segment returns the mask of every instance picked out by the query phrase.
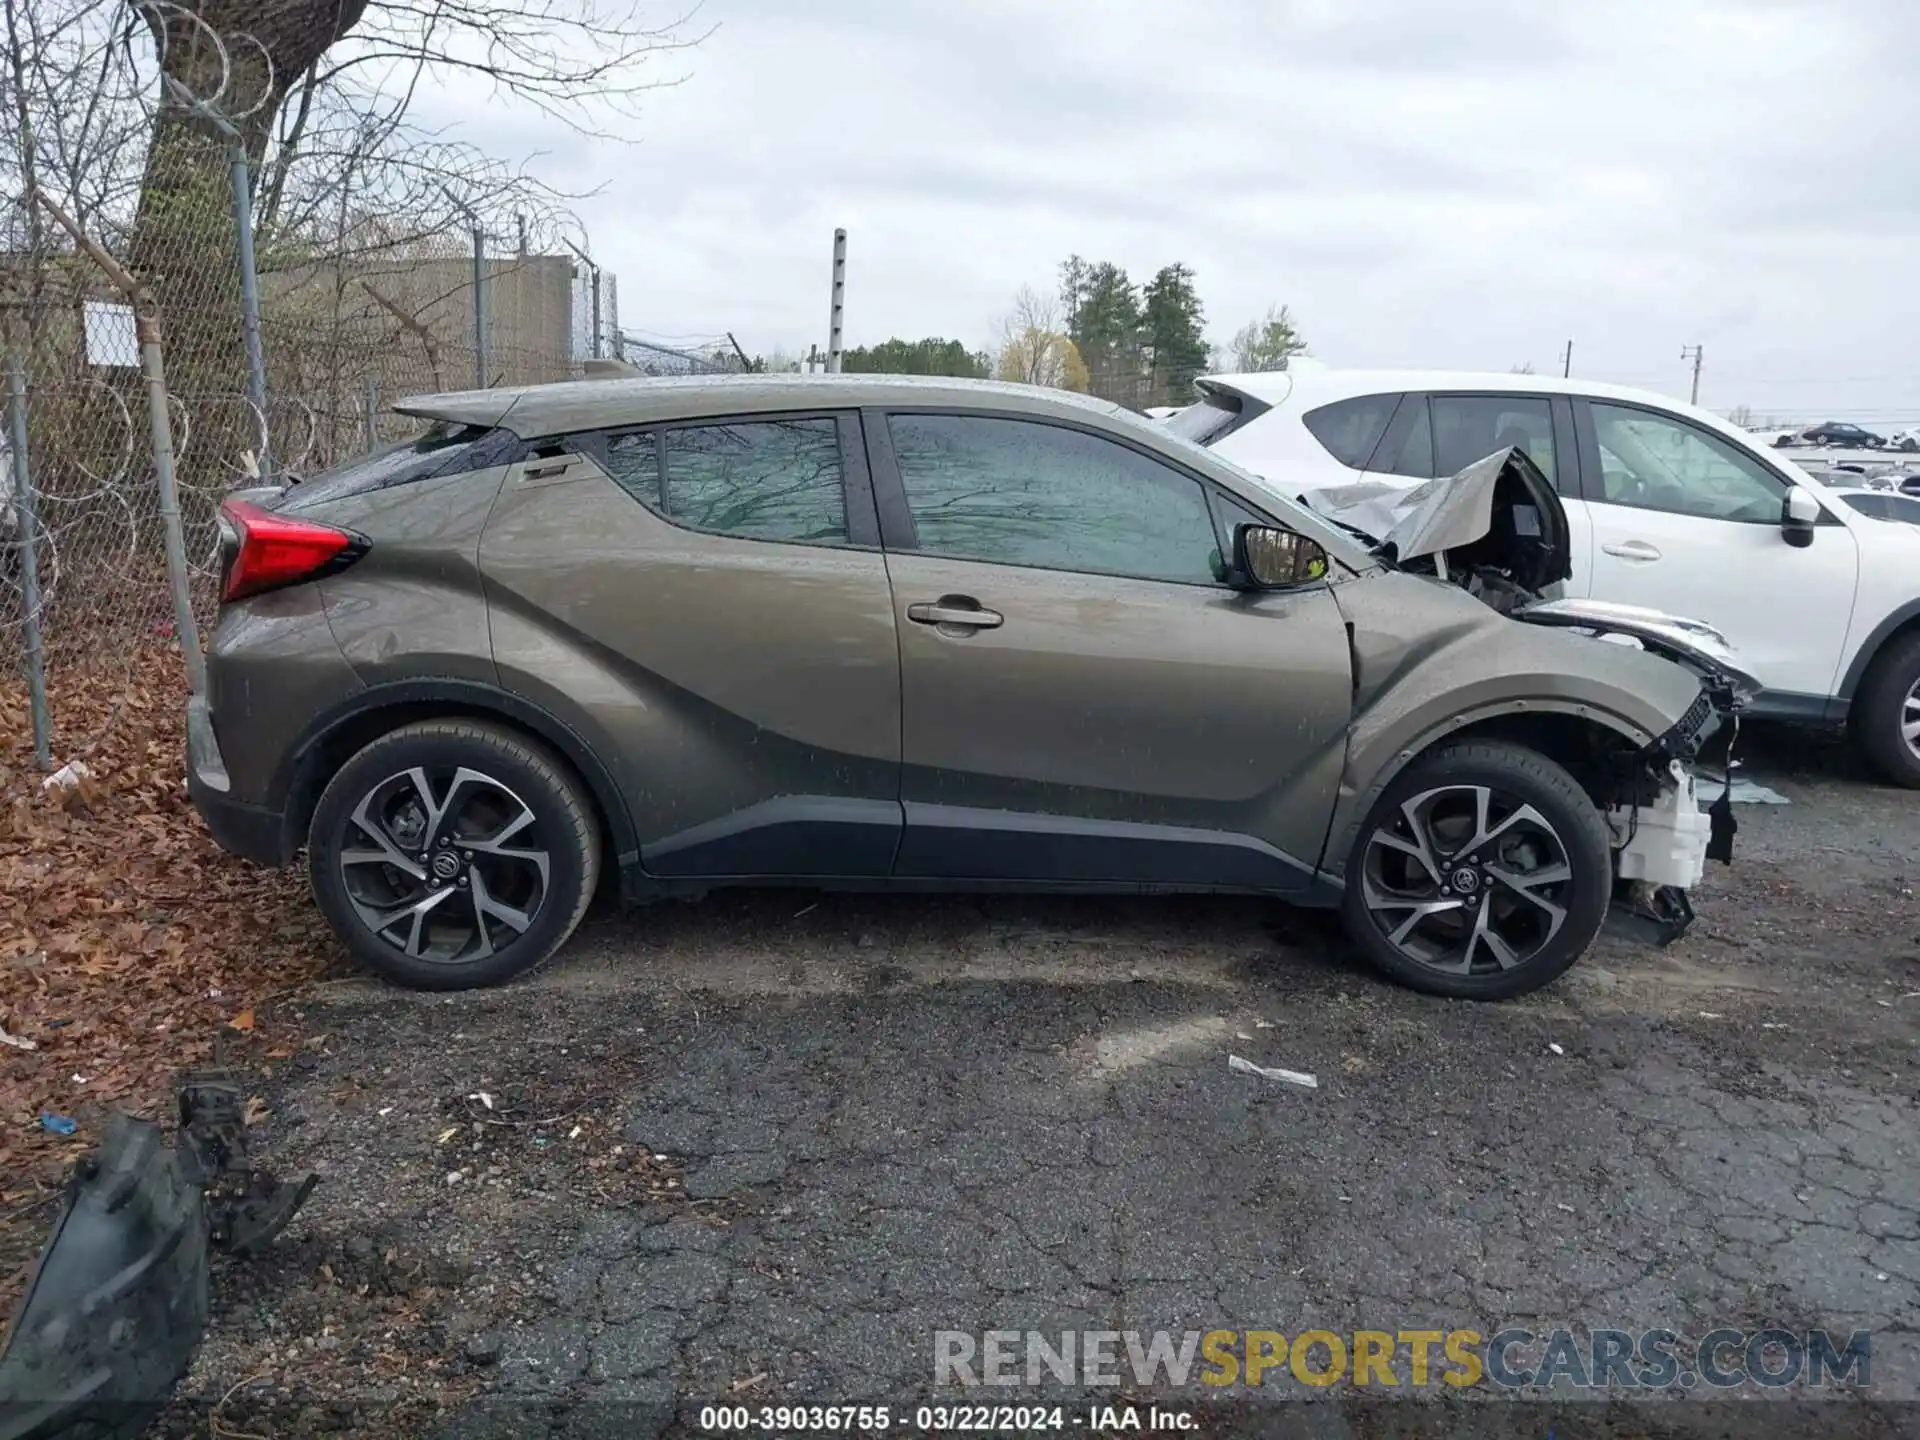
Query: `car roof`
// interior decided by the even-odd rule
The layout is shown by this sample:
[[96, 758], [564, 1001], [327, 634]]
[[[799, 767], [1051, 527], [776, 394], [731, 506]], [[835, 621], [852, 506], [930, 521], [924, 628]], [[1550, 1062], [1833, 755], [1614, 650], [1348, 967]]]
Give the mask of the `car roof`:
[[765, 375], [606, 378], [409, 397], [393, 405], [398, 413], [464, 425], [503, 426], [526, 442], [577, 431], [685, 420], [878, 406], [906, 409], [968, 410], [1075, 422], [1128, 439], [1187, 469], [1206, 475], [1254, 504], [1278, 509], [1290, 527], [1315, 539], [1348, 565], [1359, 570], [1374, 563], [1367, 550], [1342, 530], [1220, 454], [1206, 450], [1117, 404], [1077, 393], [1033, 385], [943, 377], [788, 373]]
[[967, 408], [1078, 418], [1094, 417], [1136, 425], [1147, 423], [1111, 402], [1069, 392], [1022, 384], [945, 377], [790, 373], [786, 374], [607, 378], [407, 397], [394, 404], [398, 413], [462, 424], [505, 427], [527, 440], [571, 431], [728, 415], [880, 405]]
[[1381, 392], [1465, 390], [1530, 394], [1559, 394], [1618, 399], [1692, 412], [1688, 403], [1658, 392], [1595, 381], [1522, 373], [1432, 369], [1339, 369], [1316, 367], [1294, 371], [1207, 375], [1199, 384], [1222, 386], [1275, 405], [1296, 397], [1328, 400]]
[[[1526, 395], [1564, 395], [1650, 406], [1693, 420], [1701, 426], [1752, 445], [1749, 432], [1718, 415], [1664, 393], [1598, 381], [1520, 373], [1429, 369], [1344, 370], [1315, 365], [1296, 371], [1207, 375], [1197, 384], [1236, 392], [1297, 415], [1312, 408], [1346, 398], [1383, 393], [1464, 391]], [[1780, 456], [1775, 461], [1799, 470]]]

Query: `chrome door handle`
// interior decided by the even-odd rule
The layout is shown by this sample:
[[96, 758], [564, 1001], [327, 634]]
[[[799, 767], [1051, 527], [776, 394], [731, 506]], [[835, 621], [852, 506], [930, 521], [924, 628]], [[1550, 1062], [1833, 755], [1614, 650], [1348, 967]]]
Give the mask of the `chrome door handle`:
[[939, 626], [951, 626], [974, 629], [989, 629], [1002, 625], [1005, 619], [1001, 614], [957, 597], [944, 597], [938, 602], [910, 604], [907, 609], [908, 618], [918, 623]]
[[1656, 546], [1641, 540], [1630, 540], [1622, 542], [1605, 544], [1600, 548], [1607, 554], [1632, 561], [1656, 561], [1662, 558], [1662, 553]]

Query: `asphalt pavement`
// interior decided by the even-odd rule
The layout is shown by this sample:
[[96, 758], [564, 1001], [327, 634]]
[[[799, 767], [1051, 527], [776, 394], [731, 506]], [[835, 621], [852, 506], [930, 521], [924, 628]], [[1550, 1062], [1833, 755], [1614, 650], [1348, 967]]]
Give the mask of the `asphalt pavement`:
[[[379, 1431], [467, 1436], [701, 1433], [781, 1407], [887, 1405], [893, 1431], [967, 1420], [952, 1405], [1060, 1406], [1062, 1429], [1088, 1429], [1092, 1404], [1149, 1403], [1215, 1434], [1288, 1426], [1311, 1434], [1582, 1433], [1754, 1433], [1907, 1434], [1920, 1415], [1920, 900], [1920, 797], [1866, 784], [1841, 752], [1793, 736], [1760, 738], [1750, 772], [1790, 803], [1740, 806], [1737, 858], [1701, 888], [1695, 932], [1662, 950], [1617, 926], [1562, 984], [1513, 1004], [1447, 1003], [1396, 989], [1362, 968], [1325, 917], [1237, 899], [1023, 900], [744, 894], [593, 920], [560, 958], [530, 981], [490, 993], [424, 997], [353, 979], [301, 1000], [316, 1041], [270, 1081], [269, 1162], [325, 1175], [311, 1206], [269, 1261], [216, 1277], [216, 1326], [166, 1427], [184, 1433]], [[1023, 1382], [1028, 1334], [1119, 1332], [1120, 1383], [935, 1385], [940, 1345], [985, 1365], [988, 1330], [1013, 1332]], [[1134, 1376], [1123, 1337], [1229, 1331], [1235, 1384]], [[1471, 1387], [1412, 1375], [1407, 1334], [1527, 1332]], [[1356, 1352], [1361, 1330], [1393, 1337], [1392, 1387], [1324, 1378], [1332, 1346], [1289, 1347], [1313, 1330]], [[1671, 1332], [1672, 1370], [1634, 1363], [1590, 1375], [1596, 1332]], [[1867, 1345], [1840, 1383], [1812, 1383], [1805, 1347], [1814, 1333]], [[1314, 1088], [1233, 1068], [1229, 1056], [1315, 1076]], [[1734, 1339], [1709, 1373], [1697, 1347], [1717, 1330]], [[1250, 1386], [1243, 1361], [1256, 1343], [1278, 1359]], [[1546, 1387], [1525, 1385], [1568, 1331]]]

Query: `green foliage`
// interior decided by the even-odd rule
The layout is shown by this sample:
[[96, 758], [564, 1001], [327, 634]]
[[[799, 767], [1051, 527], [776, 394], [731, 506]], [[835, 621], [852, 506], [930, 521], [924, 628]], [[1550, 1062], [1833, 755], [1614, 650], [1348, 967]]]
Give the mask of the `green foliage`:
[[845, 373], [871, 373], [948, 376], [966, 378], [987, 378], [991, 373], [991, 359], [985, 352], [970, 352], [960, 341], [932, 337], [910, 342], [896, 337], [871, 347], [857, 347], [843, 351], [842, 366]]
[[1176, 263], [1163, 267], [1144, 288], [1142, 322], [1147, 343], [1151, 348], [1150, 404], [1181, 404], [1193, 398], [1193, 382], [1208, 368], [1209, 348], [1204, 335], [1204, 310], [1194, 287], [1194, 272], [1184, 264]]
[[[1161, 267], [1144, 286], [1136, 286], [1123, 267], [1108, 261], [1092, 261], [1075, 253], [1059, 266], [1059, 300], [1064, 332], [1085, 366], [1088, 390], [1094, 395], [1137, 409], [1191, 401], [1195, 379], [1210, 369], [1284, 370], [1291, 358], [1308, 350], [1286, 307], [1278, 304], [1240, 330], [1226, 349], [1211, 348], [1205, 334], [1205, 311], [1197, 291], [1195, 271], [1179, 261]], [[1050, 323], [1010, 327], [1002, 370], [1015, 370], [1020, 334], [1056, 328]]]
[[1241, 373], [1285, 370], [1292, 356], [1306, 353], [1307, 345], [1298, 333], [1286, 305], [1271, 306], [1261, 319], [1250, 322], [1234, 335], [1231, 348], [1234, 368]]
[[1146, 334], [1139, 292], [1124, 269], [1110, 262], [1088, 262], [1075, 254], [1061, 265], [1061, 303], [1066, 316], [1067, 333], [1087, 366], [1091, 394], [1138, 408], [1143, 406], [1147, 377], [1145, 359]]

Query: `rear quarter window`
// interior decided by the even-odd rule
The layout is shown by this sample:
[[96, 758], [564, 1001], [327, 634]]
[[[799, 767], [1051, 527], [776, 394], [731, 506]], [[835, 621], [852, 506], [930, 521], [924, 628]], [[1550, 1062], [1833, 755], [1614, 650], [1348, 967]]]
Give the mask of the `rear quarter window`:
[[1354, 469], [1365, 469], [1381, 439], [1400, 401], [1399, 393], [1351, 397], [1325, 405], [1305, 413], [1301, 419], [1310, 433], [1340, 463]]
[[618, 433], [587, 433], [568, 441], [594, 456], [618, 486], [649, 509], [682, 528], [748, 540], [837, 547], [850, 543], [839, 422], [834, 417], [772, 417], [683, 424]]
[[436, 422], [416, 437], [384, 446], [345, 462], [313, 478], [299, 482], [288, 491], [280, 508], [298, 510], [354, 495], [376, 491], [421, 480], [512, 463], [525, 448], [517, 436], [503, 429]]

